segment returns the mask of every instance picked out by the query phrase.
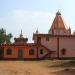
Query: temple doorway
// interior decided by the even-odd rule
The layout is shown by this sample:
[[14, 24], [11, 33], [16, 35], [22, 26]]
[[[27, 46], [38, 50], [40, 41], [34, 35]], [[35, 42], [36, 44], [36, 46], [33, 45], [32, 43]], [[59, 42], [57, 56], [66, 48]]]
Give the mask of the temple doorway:
[[3, 59], [4, 55], [4, 49], [2, 48], [0, 48], [0, 59]]
[[18, 59], [22, 60], [23, 58], [24, 60], [23, 54], [24, 56], [24, 53], [22, 49], [19, 49], [18, 52]]

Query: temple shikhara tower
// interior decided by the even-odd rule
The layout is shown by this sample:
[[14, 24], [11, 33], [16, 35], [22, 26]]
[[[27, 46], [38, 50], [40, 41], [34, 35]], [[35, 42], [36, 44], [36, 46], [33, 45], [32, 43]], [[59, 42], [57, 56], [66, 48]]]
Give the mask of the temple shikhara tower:
[[61, 18], [61, 13], [58, 11], [56, 14], [55, 18], [51, 27], [49, 31], [49, 34], [54, 35], [71, 35], [71, 31], [70, 26], [68, 29], [67, 27], [63, 21], [62, 16]]
[[36, 33], [33, 34], [33, 37], [34, 43], [27, 43], [28, 39], [29, 38], [23, 37], [22, 30], [20, 36], [18, 38], [14, 38], [15, 42], [14, 40], [14, 43], [10, 44], [1, 44], [0, 47], [0, 59], [3, 60], [12, 60], [21, 59], [19, 60], [23, 59], [21, 60], [27, 59], [31, 60], [32, 59], [70, 59], [75, 58], [75, 31], [72, 35], [71, 30], [71, 28], [66, 25], [63, 20], [61, 13], [59, 11], [57, 12], [52, 24], [50, 29], [48, 30], [48, 34], [42, 34], [38, 33], [38, 29], [36, 32]]

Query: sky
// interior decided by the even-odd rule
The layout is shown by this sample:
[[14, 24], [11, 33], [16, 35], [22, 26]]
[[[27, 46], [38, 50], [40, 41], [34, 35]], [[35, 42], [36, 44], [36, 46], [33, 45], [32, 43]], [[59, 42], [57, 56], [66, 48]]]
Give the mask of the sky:
[[7, 34], [10, 33], [14, 34], [13, 35], [13, 39], [15, 37], [19, 37], [21, 30], [22, 29], [24, 37], [28, 37], [29, 41], [30, 42], [34, 42], [32, 41], [33, 33], [35, 33], [38, 28], [39, 33], [48, 33], [48, 29], [49, 30], [54, 19], [55, 15], [58, 10], [61, 12], [63, 18], [66, 25], [71, 27], [72, 31], [72, 33], [75, 29], [75, 0], [0, 0], [0, 28], [2, 28], [6, 29]]

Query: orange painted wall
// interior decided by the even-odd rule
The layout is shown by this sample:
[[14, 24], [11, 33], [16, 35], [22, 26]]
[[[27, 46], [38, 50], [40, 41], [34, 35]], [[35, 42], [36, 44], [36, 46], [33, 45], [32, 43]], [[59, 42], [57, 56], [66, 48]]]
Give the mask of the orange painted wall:
[[[4, 58], [18, 58], [18, 49], [20, 49], [24, 50], [23, 54], [23, 58], [36, 58], [37, 56], [37, 50], [36, 46], [28, 47], [30, 46], [5, 46], [4, 49]], [[7, 55], [6, 53], [8, 48], [11, 48], [12, 50], [12, 55]], [[34, 49], [34, 55], [29, 55], [29, 49]]]

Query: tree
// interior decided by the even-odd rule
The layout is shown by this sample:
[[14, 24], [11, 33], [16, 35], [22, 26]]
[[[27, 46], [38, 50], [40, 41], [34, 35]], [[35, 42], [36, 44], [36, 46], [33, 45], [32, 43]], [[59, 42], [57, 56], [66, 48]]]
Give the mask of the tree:
[[12, 34], [11, 33], [7, 34], [6, 35], [6, 30], [2, 28], [0, 30], [0, 44], [2, 44], [6, 42], [7, 43], [11, 43], [11, 41], [10, 41], [12, 37]]
[[7, 36], [6, 34], [6, 41], [7, 43], [11, 43], [10, 39], [12, 38], [12, 34], [10, 32]]

